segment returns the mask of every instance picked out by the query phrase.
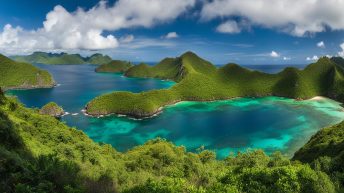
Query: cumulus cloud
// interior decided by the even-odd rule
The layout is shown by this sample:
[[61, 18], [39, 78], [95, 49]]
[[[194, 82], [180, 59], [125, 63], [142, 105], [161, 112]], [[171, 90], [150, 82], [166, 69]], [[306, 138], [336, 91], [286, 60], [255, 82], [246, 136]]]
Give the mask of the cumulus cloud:
[[25, 30], [20, 27], [13, 27], [10, 25], [6, 25], [0, 35], [0, 51], [9, 53], [14, 50], [23, 52], [29, 50], [33, 50], [70, 49], [101, 49], [114, 48], [118, 46], [119, 42], [113, 35], [104, 35], [105, 32], [114, 31], [121, 29], [135, 27], [151, 27], [160, 23], [168, 22], [175, 19], [195, 4], [195, 0], [176, 0], [172, 1], [156, 0], [120, 0], [109, 7], [105, 1], [101, 1], [94, 7], [88, 10], [84, 10], [80, 8], [73, 12], [69, 12], [63, 7], [58, 5], [46, 15], [46, 19], [43, 23], [43, 27], [35, 30]]
[[280, 54], [274, 51], [273, 50], [270, 54], [271, 57], [276, 58], [280, 57]]
[[241, 32], [241, 30], [236, 21], [228, 20], [230, 21], [227, 21], [219, 25], [216, 29], [218, 32], [225, 33], [237, 33]]
[[322, 41], [321, 41], [317, 43], [317, 47], [321, 48], [325, 48], [325, 43]]
[[342, 57], [344, 57], [344, 41], [340, 46], [342, 50], [338, 52], [338, 55]]
[[134, 35], [130, 34], [131, 35], [127, 35], [120, 38], [120, 42], [123, 43], [128, 43], [132, 42], [135, 38]]
[[206, 1], [201, 11], [201, 16], [203, 20], [209, 20], [217, 18], [225, 18], [240, 17], [244, 18], [253, 25], [262, 26], [268, 28], [275, 28], [281, 31], [297, 36], [304, 36], [306, 35], [325, 31], [327, 27], [333, 30], [337, 30], [344, 29], [344, 13], [342, 9], [344, 6], [344, 1], [340, 0], [301, 0], [303, 1], [295, 0], [277, 0], [273, 1], [269, 0], [215, 0], [211, 1]]
[[164, 37], [164, 38], [169, 39], [177, 38], [180, 36], [175, 32], [171, 32], [167, 33]]
[[316, 55], [312, 56], [314, 57], [307, 57], [306, 60], [309, 61], [315, 61], [319, 60], [319, 57]]
[[289, 57], [283, 57], [283, 60], [287, 61], [292, 59]]

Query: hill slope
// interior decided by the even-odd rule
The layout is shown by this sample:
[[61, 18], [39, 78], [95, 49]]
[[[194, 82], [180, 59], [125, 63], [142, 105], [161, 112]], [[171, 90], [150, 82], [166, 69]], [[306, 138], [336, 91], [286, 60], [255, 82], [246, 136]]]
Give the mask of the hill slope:
[[40, 115], [38, 110], [27, 109], [13, 99], [5, 97], [0, 90], [0, 192], [90, 192], [95, 193], [112, 192], [141, 193], [164, 192], [264, 192], [294, 192], [331, 193], [340, 189], [341, 185], [335, 186], [336, 178], [331, 178], [320, 170], [313, 170], [307, 165], [292, 162], [278, 153], [274, 154], [270, 157], [260, 150], [243, 153], [235, 157], [231, 156], [221, 161], [215, 159], [215, 153], [207, 150], [201, 151], [197, 154], [186, 152], [184, 147], [179, 147], [161, 139], [151, 140], [124, 153], [118, 152], [109, 145], [99, 145], [87, 137], [82, 131], [67, 127], [65, 124], [47, 115]]
[[168, 79], [173, 80], [178, 82], [182, 80], [189, 73], [206, 73], [206, 74], [216, 71], [215, 67], [208, 62], [198, 57], [192, 52], [187, 52], [180, 57], [176, 58], [168, 58], [164, 59], [155, 66], [151, 66], [144, 64], [140, 64], [132, 67], [125, 72], [125, 76], [132, 77], [140, 77], [153, 78]]
[[13, 56], [12, 58], [17, 61], [22, 62], [34, 63], [51, 64], [102, 64], [107, 63], [111, 61], [111, 58], [108, 56], [100, 54], [93, 54], [92, 56], [88, 57], [82, 57], [81, 55], [77, 54], [73, 54], [61, 53], [57, 54], [41, 52], [34, 52], [33, 54], [25, 56]]
[[26, 63], [16, 62], [0, 54], [0, 86], [4, 89], [21, 89], [40, 88], [53, 87], [55, 83], [52, 77], [48, 72], [44, 70], [40, 70], [40, 69], [30, 64]]
[[122, 73], [126, 71], [133, 66], [130, 62], [123, 61], [117, 60], [112, 60], [111, 62], [102, 64], [103, 65], [98, 66], [95, 70], [97, 72], [105, 72], [118, 73]]
[[272, 95], [300, 99], [305, 99], [317, 96], [326, 96], [340, 101], [344, 101], [344, 74], [343, 69], [339, 67], [328, 58], [322, 58], [316, 63], [309, 65], [303, 70], [299, 70], [295, 68], [287, 68], [283, 71], [277, 74], [268, 74], [243, 68], [235, 64], [228, 64], [220, 68], [216, 68], [215, 66], [199, 57], [193, 53], [188, 52], [177, 58], [173, 59], [169, 58], [152, 67], [142, 64], [131, 68], [125, 73], [127, 76], [142, 77], [151, 77], [176, 80], [175, 81], [179, 82], [169, 89], [156, 90], [139, 93], [121, 92], [116, 92], [97, 97], [88, 103], [86, 109], [88, 114], [95, 115], [99, 115], [115, 113], [127, 115], [140, 118], [151, 116], [160, 111], [163, 106], [175, 103], [179, 101], [205, 101], [225, 99], [236, 97], [251, 97], [268, 96]]

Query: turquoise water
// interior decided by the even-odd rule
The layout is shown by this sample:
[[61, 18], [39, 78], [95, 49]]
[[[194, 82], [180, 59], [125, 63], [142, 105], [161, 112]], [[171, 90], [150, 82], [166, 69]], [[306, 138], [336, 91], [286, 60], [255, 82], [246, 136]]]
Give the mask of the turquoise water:
[[126, 78], [118, 74], [100, 74], [94, 73], [94, 66], [90, 65], [82, 66], [45, 66], [39, 65], [52, 73], [60, 86], [50, 89], [40, 89], [20, 91], [10, 91], [28, 106], [39, 107], [50, 101], [55, 101], [71, 114], [64, 116], [62, 120], [68, 124], [82, 130], [94, 140], [111, 144], [120, 151], [125, 151], [150, 139], [158, 137], [165, 138], [179, 145], [183, 145], [190, 151], [195, 151], [202, 146], [208, 149], [216, 151], [219, 158], [224, 158], [231, 152], [244, 151], [249, 148], [260, 148], [270, 153], [278, 150], [290, 156], [299, 148], [315, 133], [321, 128], [341, 121], [344, 117], [344, 111], [340, 104], [329, 99], [298, 101], [290, 99], [275, 97], [253, 98], [241, 98], [230, 100], [211, 102], [182, 102], [168, 107], [159, 115], [150, 119], [136, 120], [121, 117], [111, 116], [99, 118], [86, 117], [80, 112], [86, 103], [95, 96], [115, 90], [127, 90], [135, 92], [159, 88], [168, 88], [175, 83], [151, 79], [140, 79]]

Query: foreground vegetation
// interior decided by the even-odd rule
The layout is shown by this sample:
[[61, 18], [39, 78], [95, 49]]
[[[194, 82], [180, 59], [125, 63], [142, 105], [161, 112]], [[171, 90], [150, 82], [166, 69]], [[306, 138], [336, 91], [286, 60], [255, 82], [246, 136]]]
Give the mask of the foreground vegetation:
[[46, 71], [38, 68], [28, 63], [24, 63], [16, 62], [0, 54], [0, 87], [4, 89], [24, 89], [37, 88], [54, 87], [55, 83], [51, 75]]
[[288, 67], [278, 74], [269, 74], [261, 72], [248, 70], [235, 64], [228, 64], [220, 68], [217, 68], [209, 62], [204, 60], [193, 53], [188, 52], [177, 58], [168, 58], [163, 60], [155, 66], [151, 67], [144, 64], [138, 65], [128, 69], [125, 73], [126, 76], [133, 77], [150, 77], [175, 80], [178, 83], [169, 89], [156, 90], [138, 93], [124, 92], [116, 92], [100, 96], [94, 99], [87, 104], [87, 113], [93, 115], [101, 115], [114, 113], [119, 114], [123, 114], [139, 118], [151, 116], [160, 111], [163, 106], [175, 103], [179, 101], [205, 101], [227, 99], [235, 97], [256, 97], [273, 95], [298, 99], [307, 99], [316, 96], [326, 96], [335, 100], [344, 101], [344, 71], [340, 66], [328, 58], [322, 58], [317, 62], [308, 66], [303, 70]]
[[[13, 98], [6, 98], [0, 91], [0, 192], [74, 192], [124, 192], [128, 193], [179, 192], [278, 192], [328, 193], [343, 191], [343, 154], [337, 155], [327, 154], [323, 157], [313, 156], [304, 163], [297, 161], [298, 157], [293, 161], [284, 157], [279, 153], [275, 153], [269, 156], [262, 151], [258, 150], [241, 153], [236, 156], [230, 154], [225, 160], [217, 160], [214, 152], [200, 149], [198, 153], [187, 152], [183, 146], [176, 146], [162, 139], [151, 140], [124, 153], [118, 152], [109, 145], [95, 143], [81, 131], [67, 126], [51, 116], [39, 114], [39, 109], [28, 109], [24, 107]], [[344, 129], [344, 122], [332, 128], [325, 129], [321, 132], [338, 128]], [[310, 143], [314, 145], [322, 141], [317, 142], [317, 138], [313, 138]], [[303, 150], [304, 155], [308, 155], [307, 150]]]
[[109, 62], [112, 60], [109, 56], [100, 54], [93, 54], [92, 56], [88, 57], [82, 57], [81, 55], [77, 54], [73, 54], [61, 53], [57, 54], [41, 52], [34, 52], [33, 54], [25, 56], [13, 56], [12, 58], [17, 61], [20, 62], [34, 63], [49, 64], [104, 64]]

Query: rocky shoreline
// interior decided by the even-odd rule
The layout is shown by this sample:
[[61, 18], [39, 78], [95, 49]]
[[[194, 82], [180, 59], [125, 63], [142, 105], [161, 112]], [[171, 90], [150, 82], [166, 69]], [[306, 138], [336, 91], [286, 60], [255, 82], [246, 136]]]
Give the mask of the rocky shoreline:
[[9, 87], [1, 87], [1, 89], [5, 92], [11, 90], [28, 90], [32, 89], [47, 88], [52, 88], [57, 86], [56, 82], [54, 82], [50, 85], [24, 85]]

